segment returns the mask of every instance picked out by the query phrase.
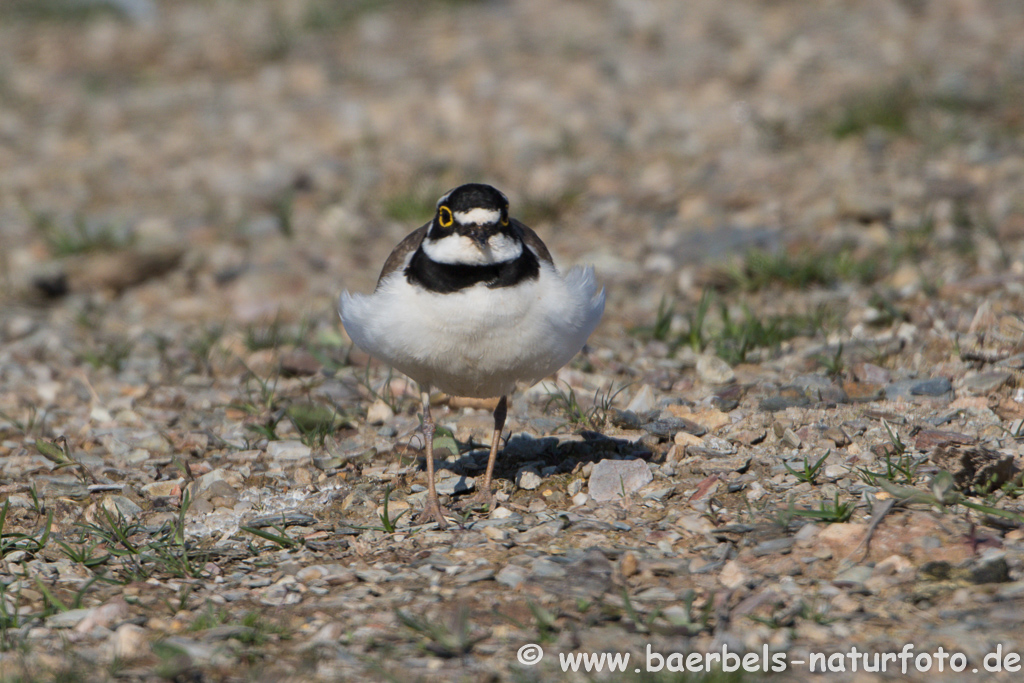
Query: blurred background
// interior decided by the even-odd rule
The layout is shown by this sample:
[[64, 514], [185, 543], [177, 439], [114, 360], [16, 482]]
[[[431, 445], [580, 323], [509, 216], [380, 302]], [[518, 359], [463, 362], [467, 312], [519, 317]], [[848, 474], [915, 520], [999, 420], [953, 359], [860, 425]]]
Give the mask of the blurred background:
[[[938, 467], [989, 493], [994, 469], [1019, 463], [1024, 432], [1024, 6], [1020, 0], [0, 0], [0, 492], [8, 497], [0, 602], [0, 679], [4, 663], [47, 661], [64, 652], [69, 673], [44, 680], [104, 680], [90, 673], [94, 661], [111, 674], [132, 657], [154, 663], [149, 644], [188, 632], [188, 650], [223, 673], [186, 675], [190, 660], [165, 649], [161, 680], [300, 680], [302, 670], [323, 666], [319, 680], [537, 680], [510, 665], [527, 639], [576, 649], [650, 648], [651, 636], [694, 637], [685, 649], [797, 651], [909, 643], [967, 650], [973, 663], [1022, 634], [1020, 479], [973, 508], [1004, 515], [940, 517], [953, 478], [934, 476], [926, 510], [896, 511], [867, 523], [874, 482], [921, 485]], [[459, 183], [491, 182], [510, 197], [512, 214], [535, 228], [562, 267], [591, 262], [607, 292], [607, 313], [584, 352], [558, 374], [510, 401], [508, 430], [545, 439], [509, 440], [497, 465], [520, 525], [480, 532], [394, 534], [398, 508], [422, 507], [426, 475], [418, 470], [419, 402], [408, 384], [348, 343], [335, 310], [341, 290], [370, 291], [387, 255], [401, 238], [430, 219], [438, 196]], [[480, 473], [494, 421], [484, 405], [452, 401], [436, 410], [446, 496], [463, 476]], [[106, 531], [79, 522], [137, 514], [133, 537], [161, 555], [129, 587], [97, 580], [107, 559], [90, 557]], [[114, 633], [113, 665], [93, 648], [100, 637], [49, 626], [52, 614], [116, 599], [133, 616]], [[596, 503], [593, 461], [628, 455], [659, 487], [632, 502]], [[284, 535], [284, 512], [301, 511], [289, 533], [304, 540], [238, 530], [258, 513]], [[81, 539], [61, 556], [45, 539]], [[879, 562], [845, 569], [851, 552]], [[94, 490], [85, 473], [113, 479]]]
[[[335, 329], [334, 304], [341, 289], [369, 290], [394, 243], [428, 219], [439, 194], [467, 180], [491, 182], [511, 197], [514, 214], [539, 231], [563, 265], [592, 262], [609, 290], [609, 313], [597, 336], [614, 337], [642, 325], [672, 324], [707, 291], [735, 292], [750, 306], [785, 307], [785, 298], [758, 299], [767, 286], [790, 291], [822, 286], [816, 298], [839, 307], [848, 329], [870, 313], [849, 314], [850, 299], [912, 299], [982, 272], [1021, 271], [1024, 197], [1024, 19], [1018, 0], [696, 1], [611, 0], [598, 2], [246, 0], [4, 0], [0, 5], [0, 242], [3, 295], [8, 304], [80, 294], [79, 307], [117, 301], [119, 314], [105, 323], [131, 338], [146, 330], [212, 320], [310, 319]], [[8, 338], [32, 326], [8, 311]]]

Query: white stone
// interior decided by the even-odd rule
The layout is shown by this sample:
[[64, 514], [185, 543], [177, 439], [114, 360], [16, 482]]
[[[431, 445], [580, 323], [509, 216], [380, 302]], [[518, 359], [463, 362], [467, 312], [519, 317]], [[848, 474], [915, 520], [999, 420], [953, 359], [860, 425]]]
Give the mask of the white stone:
[[588, 489], [591, 497], [596, 501], [600, 502], [621, 499], [624, 494], [628, 495], [653, 480], [653, 475], [648, 464], [642, 460], [601, 460], [594, 467], [589, 480]]
[[395, 414], [391, 407], [381, 399], [377, 399], [369, 408], [367, 414], [367, 423], [373, 425], [381, 425], [389, 422], [394, 418]]
[[134, 624], [126, 623], [119, 626], [109, 639], [109, 651], [111, 660], [128, 661], [138, 659], [147, 655], [150, 649], [145, 629]]
[[290, 440], [284, 441], [272, 441], [267, 444], [267, 454], [273, 459], [278, 460], [293, 461], [305, 459], [311, 457], [311, 448], [298, 441]]
[[637, 391], [625, 409], [633, 412], [638, 415], [652, 410], [656, 407], [655, 398], [653, 391], [649, 385], [645, 384]]
[[749, 576], [742, 566], [735, 560], [729, 560], [723, 567], [719, 575], [719, 580], [726, 588], [733, 589], [737, 588], [742, 585], [748, 580]]
[[516, 476], [516, 484], [521, 488], [527, 490], [535, 490], [541, 485], [542, 479], [534, 467], [520, 469]]

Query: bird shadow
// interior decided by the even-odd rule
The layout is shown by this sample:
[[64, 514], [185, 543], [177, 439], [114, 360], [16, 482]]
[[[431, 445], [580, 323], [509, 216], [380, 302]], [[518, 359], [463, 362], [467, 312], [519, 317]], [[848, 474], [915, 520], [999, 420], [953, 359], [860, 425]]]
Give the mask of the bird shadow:
[[[499, 449], [495, 465], [495, 477], [514, 481], [517, 473], [524, 468], [534, 467], [545, 476], [572, 473], [580, 464], [595, 463], [605, 459], [638, 459], [649, 460], [654, 455], [646, 445], [589, 430], [583, 430], [574, 436], [548, 436], [538, 437], [525, 433], [512, 434]], [[490, 448], [472, 442], [459, 442], [460, 457], [453, 460], [437, 461], [434, 468], [450, 470], [453, 475], [474, 476], [485, 471]]]

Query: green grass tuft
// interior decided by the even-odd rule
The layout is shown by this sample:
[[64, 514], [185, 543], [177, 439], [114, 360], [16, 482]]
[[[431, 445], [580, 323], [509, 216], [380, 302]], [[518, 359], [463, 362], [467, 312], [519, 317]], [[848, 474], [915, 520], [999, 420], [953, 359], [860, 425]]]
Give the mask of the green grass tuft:
[[69, 224], [59, 223], [46, 214], [38, 214], [35, 218], [35, 228], [43, 238], [54, 257], [60, 257], [99, 251], [113, 251], [130, 246], [133, 241], [133, 234], [125, 227], [119, 227], [110, 223], [100, 223], [88, 220], [83, 215], [76, 215]]
[[921, 103], [909, 84], [903, 83], [859, 94], [848, 99], [831, 130], [833, 136], [840, 139], [854, 135], [859, 135], [873, 128], [878, 128], [901, 136], [909, 131], [911, 112]]
[[732, 287], [747, 291], [759, 291], [772, 285], [798, 289], [804, 289], [814, 286], [832, 286], [840, 282], [850, 281], [868, 285], [883, 275], [876, 259], [856, 259], [850, 250], [846, 249], [830, 253], [821, 253], [806, 249], [795, 253], [780, 251], [776, 252], [755, 249], [748, 252], [741, 266], [734, 269], [730, 275]]

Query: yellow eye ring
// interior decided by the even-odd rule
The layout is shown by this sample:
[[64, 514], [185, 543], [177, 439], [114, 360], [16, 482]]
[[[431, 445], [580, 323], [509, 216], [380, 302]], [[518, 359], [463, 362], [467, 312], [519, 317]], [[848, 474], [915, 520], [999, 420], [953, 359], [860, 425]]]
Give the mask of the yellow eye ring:
[[438, 218], [439, 225], [445, 228], [450, 227], [453, 223], [453, 215], [451, 210], [446, 206], [439, 207]]

